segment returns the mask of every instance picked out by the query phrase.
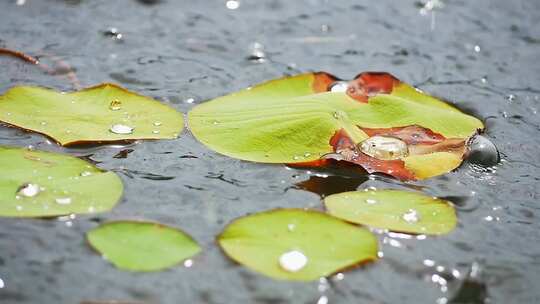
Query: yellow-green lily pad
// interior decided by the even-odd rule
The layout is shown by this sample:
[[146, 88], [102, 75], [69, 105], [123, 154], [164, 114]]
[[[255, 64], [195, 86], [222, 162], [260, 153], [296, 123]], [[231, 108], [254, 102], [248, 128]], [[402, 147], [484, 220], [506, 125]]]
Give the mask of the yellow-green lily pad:
[[21, 128], [44, 134], [54, 139], [63, 145], [68, 145], [81, 143], [104, 142], [143, 139], [175, 139], [183, 129], [183, 115], [172, 108], [148, 97], [136, 94], [116, 85], [107, 83], [70, 93], [58, 92], [40, 87], [20, 86], [12, 88], [0, 97], [0, 121]]
[[116, 205], [122, 195], [123, 187], [121, 180], [115, 173], [103, 171], [92, 165], [78, 158], [61, 154], [10, 147], [0, 146], [0, 169], [2, 173], [0, 177], [0, 216], [13, 217], [46, 217], [73, 214], [96, 213], [110, 210]]
[[297, 209], [277, 209], [240, 218], [229, 224], [218, 238], [219, 244], [228, 256], [239, 263], [253, 270], [275, 279], [284, 280], [311, 281], [377, 258], [377, 240], [370, 232], [363, 228], [348, 223], [320, 212]]
[[331, 195], [324, 199], [325, 206], [331, 215], [351, 222], [394, 231], [418, 234], [427, 234], [438, 235], [448, 233], [454, 229], [457, 223], [456, 213], [450, 202], [415, 192], [395, 190], [373, 190], [369, 191], [354, 191]]
[[211, 149], [228, 156], [249, 161], [272, 163], [286, 163], [307, 166], [322, 166], [329, 161], [340, 160], [360, 165], [369, 172], [380, 172], [405, 180], [423, 179], [449, 172], [459, 166], [466, 152], [468, 139], [484, 127], [481, 121], [436, 98], [430, 96], [400, 81], [389, 73], [370, 73], [359, 74], [353, 81], [345, 82], [327, 73], [309, 73], [270, 81], [196, 106], [189, 114], [189, 125], [194, 136]]
[[183, 232], [174, 228], [156, 223], [148, 222], [126, 221], [107, 222], [87, 233], [87, 239], [91, 246], [105, 258], [118, 268], [124, 270], [145, 272], [162, 270], [175, 265], [184, 260], [196, 255], [201, 249], [197, 243], [189, 236]]

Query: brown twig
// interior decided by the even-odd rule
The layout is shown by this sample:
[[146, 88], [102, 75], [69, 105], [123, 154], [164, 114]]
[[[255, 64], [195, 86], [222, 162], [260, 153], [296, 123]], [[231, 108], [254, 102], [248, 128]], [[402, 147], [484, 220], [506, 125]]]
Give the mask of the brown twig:
[[0, 55], [5, 55], [14, 57], [37, 66], [45, 72], [50, 75], [56, 75], [59, 68], [68, 72], [64, 74], [68, 80], [72, 85], [74, 89], [78, 90], [82, 87], [76, 75], [70, 65], [66, 62], [62, 60], [55, 56], [49, 55], [44, 55], [44, 57], [50, 58], [58, 68], [54, 69], [45, 64], [40, 62], [38, 58], [28, 55], [22, 52], [9, 49], [5, 48], [0, 48]]

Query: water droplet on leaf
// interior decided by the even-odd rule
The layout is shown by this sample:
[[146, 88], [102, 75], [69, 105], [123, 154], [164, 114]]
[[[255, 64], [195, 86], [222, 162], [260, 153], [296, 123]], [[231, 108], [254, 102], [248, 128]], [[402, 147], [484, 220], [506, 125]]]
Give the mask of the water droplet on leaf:
[[399, 139], [393, 137], [379, 136], [374, 136], [365, 140], [359, 144], [359, 147], [362, 152], [372, 157], [383, 160], [392, 160], [404, 158], [408, 155], [408, 149], [407, 144], [403, 141]]
[[332, 92], [346, 92], [348, 88], [349, 85], [348, 82], [344, 81], [336, 81], [330, 85], [329, 91]]
[[304, 268], [309, 260], [302, 252], [295, 250], [284, 253], [279, 257], [279, 263], [280, 267], [286, 271], [291, 272], [297, 272]]
[[110, 128], [110, 132], [117, 134], [129, 134], [133, 133], [133, 128], [129, 126], [120, 124], [115, 124]]
[[419, 221], [419, 215], [417, 211], [413, 209], [409, 209], [407, 212], [402, 215], [403, 220], [404, 220], [409, 223], [415, 223]]
[[56, 203], [62, 205], [66, 205], [71, 204], [72, 200], [70, 197], [63, 197], [61, 198], [57, 198], [55, 199]]
[[121, 109], [121, 102], [117, 99], [115, 99], [110, 102], [109, 109], [113, 111], [117, 111]]
[[36, 184], [29, 183], [25, 183], [27, 184], [23, 184], [18, 190], [17, 193], [25, 197], [33, 197], [37, 195], [41, 192], [40, 186]]

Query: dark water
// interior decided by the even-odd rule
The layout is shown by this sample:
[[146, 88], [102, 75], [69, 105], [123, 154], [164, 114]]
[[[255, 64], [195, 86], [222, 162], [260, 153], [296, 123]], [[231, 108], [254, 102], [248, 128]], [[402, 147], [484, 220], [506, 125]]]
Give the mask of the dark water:
[[[119, 172], [126, 186], [124, 200], [110, 213], [49, 220], [0, 219], [0, 303], [77, 303], [118, 300], [144, 303], [482, 303], [540, 303], [539, 187], [540, 109], [540, 2], [535, 0], [503, 0], [447, 1], [433, 11], [422, 9], [422, 3], [407, 1], [242, 0], [237, 9], [228, 9], [225, 1], [136, 1], [28, 0], [18, 7], [15, 0], [1, 0], [0, 5], [0, 46], [28, 52], [52, 66], [59, 60], [70, 64], [83, 87], [109, 81], [155, 98], [185, 113], [198, 103], [259, 82], [291, 73], [324, 70], [346, 79], [366, 70], [386, 71], [437, 96], [455, 101], [458, 106], [486, 121], [489, 136], [500, 149], [503, 161], [494, 168], [485, 169], [465, 164], [455, 172], [426, 181], [405, 184], [379, 177], [331, 177], [329, 187], [320, 173], [229, 159], [206, 149], [186, 130], [178, 140], [138, 143], [125, 147], [110, 146], [63, 149], [43, 137], [4, 127], [0, 128], [0, 144], [23, 146], [33, 145], [38, 149], [67, 152], [99, 162], [99, 167]], [[322, 207], [316, 184], [327, 194], [337, 189], [377, 187], [411, 188], [454, 200], [458, 206], [460, 226], [446, 237], [419, 239], [397, 234], [379, 234], [383, 258], [378, 262], [325, 281], [310, 283], [277, 282], [240, 267], [223, 256], [213, 239], [230, 220], [248, 213], [279, 207]], [[203, 253], [195, 257], [192, 268], [179, 266], [163, 272], [144, 274], [125, 273], [112, 267], [85, 244], [84, 232], [106, 220], [131, 218], [152, 220], [182, 228], [204, 246]], [[0, 55], [0, 92], [16, 84], [36, 84], [62, 90], [73, 89], [64, 68], [58, 68], [55, 77], [19, 60]]]

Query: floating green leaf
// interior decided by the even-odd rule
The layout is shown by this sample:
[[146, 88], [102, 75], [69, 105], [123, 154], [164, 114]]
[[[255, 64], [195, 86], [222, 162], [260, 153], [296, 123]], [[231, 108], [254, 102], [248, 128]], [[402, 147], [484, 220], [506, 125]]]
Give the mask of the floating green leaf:
[[87, 233], [87, 239], [91, 246], [117, 267], [124, 270], [135, 271], [156, 271], [168, 268], [200, 252], [201, 248], [191, 237], [179, 230], [156, 223], [148, 222], [124, 221], [116, 221], [103, 224]]
[[45, 88], [22, 86], [12, 88], [0, 97], [0, 120], [15, 126], [47, 135], [58, 141], [61, 145], [66, 145], [89, 142], [99, 142], [144, 139], [169, 139], [176, 138], [183, 128], [183, 118], [182, 114], [169, 107], [150, 98], [139, 95], [112, 84], [102, 84], [97, 86], [70, 93], [59, 93]]
[[0, 146], [0, 168], [3, 172], [0, 176], [0, 216], [17, 217], [43, 217], [64, 215], [74, 213], [94, 213], [108, 211], [118, 202], [122, 194], [123, 187], [120, 179], [114, 172], [105, 172], [78, 158], [49, 152], [43, 152], [11, 147]]
[[325, 198], [324, 202], [329, 213], [334, 216], [351, 222], [396, 231], [423, 234], [444, 234], [450, 232], [456, 226], [457, 220], [454, 209], [449, 202], [414, 192], [394, 190], [375, 190], [371, 191], [354, 191], [331, 195]]
[[377, 259], [377, 240], [371, 233], [364, 229], [319, 212], [296, 209], [278, 209], [270, 211], [247, 216], [233, 221], [218, 238], [218, 242], [228, 256], [239, 263], [275, 279], [306, 281], [314, 280], [367, 261]]
[[189, 123], [193, 134], [203, 143], [212, 149], [225, 155], [245, 160], [272, 163], [293, 163], [304, 165], [320, 166], [330, 159], [348, 161], [362, 166], [369, 172], [382, 172], [404, 180], [422, 179], [445, 173], [459, 166], [467, 149], [466, 141], [484, 126], [478, 119], [464, 114], [448, 104], [421, 92], [386, 73], [363, 73], [350, 82], [342, 82], [330, 74], [322, 73], [310, 73], [271, 81], [198, 105], [189, 114]]

